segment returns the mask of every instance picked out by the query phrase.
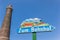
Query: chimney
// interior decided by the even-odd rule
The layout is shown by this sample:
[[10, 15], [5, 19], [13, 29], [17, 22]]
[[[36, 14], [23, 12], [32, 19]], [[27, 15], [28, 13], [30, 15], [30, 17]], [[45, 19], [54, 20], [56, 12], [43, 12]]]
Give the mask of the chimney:
[[0, 40], [9, 40], [10, 34], [10, 29], [11, 23], [12, 11], [12, 5], [8, 5], [6, 9], [6, 14], [3, 21], [2, 27], [0, 31]]

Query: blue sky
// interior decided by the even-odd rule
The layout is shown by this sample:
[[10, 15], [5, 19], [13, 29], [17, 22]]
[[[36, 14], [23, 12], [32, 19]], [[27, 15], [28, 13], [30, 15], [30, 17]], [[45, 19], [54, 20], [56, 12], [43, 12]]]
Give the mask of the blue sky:
[[6, 11], [6, 8], [8, 4], [12, 4], [13, 8], [12, 17], [11, 27], [10, 36], [10, 40], [32, 40], [32, 33], [19, 34], [17, 33], [17, 29], [19, 29], [21, 22], [26, 19], [31, 18], [41, 18], [43, 21], [52, 25], [57, 28], [53, 31], [51, 32], [44, 32], [40, 33], [42, 32], [38, 33], [37, 34], [37, 40], [60, 40], [60, 28], [59, 30], [60, 26], [59, 23], [60, 25], [60, 0], [0, 0], [0, 26], [1, 28], [2, 24]]

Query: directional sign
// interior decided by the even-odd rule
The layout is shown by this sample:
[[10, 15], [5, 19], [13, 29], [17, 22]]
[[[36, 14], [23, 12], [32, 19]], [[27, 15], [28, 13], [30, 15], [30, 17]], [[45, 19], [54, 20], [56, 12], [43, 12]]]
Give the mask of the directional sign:
[[18, 33], [30, 33], [28, 32], [32, 33], [32, 40], [36, 40], [36, 32], [50, 32], [54, 30], [56, 28], [52, 26], [47, 23], [43, 22], [41, 19], [37, 18], [30, 18], [28, 19], [27, 19], [22, 22], [18, 31]]
[[20, 28], [18, 33], [22, 33], [33, 32], [38, 32], [47, 31], [45, 32], [49, 31], [52, 31], [56, 28], [52, 26], [36, 26], [34, 27], [30, 27]]
[[56, 28], [48, 24], [43, 22], [42, 20], [38, 18], [33, 18], [35, 19], [29, 18], [31, 19], [27, 19], [22, 22], [20, 27], [18, 31], [18, 33], [22, 33], [35, 32], [40, 32], [45, 31], [45, 32], [54, 30]]

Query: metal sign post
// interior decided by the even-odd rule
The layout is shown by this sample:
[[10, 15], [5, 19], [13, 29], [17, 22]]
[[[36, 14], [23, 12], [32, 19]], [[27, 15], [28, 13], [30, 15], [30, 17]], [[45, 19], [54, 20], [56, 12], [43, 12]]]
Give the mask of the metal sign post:
[[32, 35], [32, 40], [36, 40], [36, 32], [33, 32]]

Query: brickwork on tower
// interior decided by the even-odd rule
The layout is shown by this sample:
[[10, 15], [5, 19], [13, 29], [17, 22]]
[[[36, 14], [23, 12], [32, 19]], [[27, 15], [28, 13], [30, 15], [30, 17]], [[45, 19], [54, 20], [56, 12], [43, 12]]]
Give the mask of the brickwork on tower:
[[0, 40], [9, 40], [10, 34], [10, 29], [11, 23], [12, 11], [12, 5], [8, 5], [6, 9], [6, 14], [4, 18], [2, 26], [0, 32]]

